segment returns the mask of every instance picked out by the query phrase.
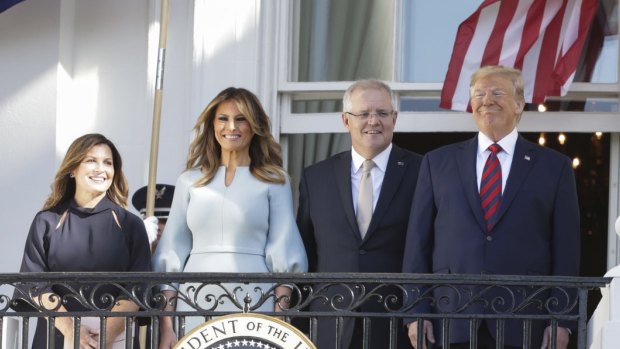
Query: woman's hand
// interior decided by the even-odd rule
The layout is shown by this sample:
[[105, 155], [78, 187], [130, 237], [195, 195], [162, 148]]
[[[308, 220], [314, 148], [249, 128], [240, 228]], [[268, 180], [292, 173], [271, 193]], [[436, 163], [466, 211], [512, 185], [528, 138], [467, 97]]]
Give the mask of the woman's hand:
[[[171, 349], [178, 342], [177, 337], [173, 329], [173, 318], [170, 316], [164, 316], [160, 318], [160, 340], [159, 349]], [[176, 308], [176, 300], [177, 292], [169, 290], [164, 290], [163, 293], [166, 300], [166, 305], [164, 309], [166, 311], [174, 311]]]
[[[99, 330], [85, 325], [80, 325], [79, 342], [79, 349], [99, 349]], [[75, 339], [73, 330], [72, 330], [65, 334], [64, 335], [64, 348], [74, 348], [74, 339]]]
[[289, 309], [290, 305], [292, 290], [290, 286], [285, 285], [281, 285], [276, 287], [275, 294], [276, 292], [275, 312], [280, 312]]
[[174, 347], [174, 346], [177, 342], [178, 341], [176, 335], [171, 326], [160, 326], [160, 340], [159, 349], [170, 349]]

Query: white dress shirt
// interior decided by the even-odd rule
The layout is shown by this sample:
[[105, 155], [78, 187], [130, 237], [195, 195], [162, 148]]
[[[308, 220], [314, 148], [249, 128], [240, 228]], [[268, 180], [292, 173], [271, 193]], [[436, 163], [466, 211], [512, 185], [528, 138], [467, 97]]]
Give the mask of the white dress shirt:
[[[392, 146], [391, 142], [387, 148], [372, 159], [371, 160], [376, 164], [371, 170], [371, 174], [373, 186], [373, 213], [376, 206], [381, 189]], [[363, 173], [362, 165], [366, 159], [363, 157], [352, 148], [351, 153], [352, 157], [351, 168], [352, 199], [355, 212], [357, 213], [357, 205], [360, 181]]]
[[511, 165], [518, 136], [518, 132], [515, 127], [512, 132], [497, 142], [494, 142], [481, 132], [478, 135], [478, 145], [476, 167], [478, 190], [480, 190], [480, 186], [483, 169], [486, 161], [491, 152], [488, 148], [491, 144], [496, 143], [500, 145], [502, 149], [497, 155], [499, 160], [502, 172], [502, 195], [504, 191], [510, 171]]

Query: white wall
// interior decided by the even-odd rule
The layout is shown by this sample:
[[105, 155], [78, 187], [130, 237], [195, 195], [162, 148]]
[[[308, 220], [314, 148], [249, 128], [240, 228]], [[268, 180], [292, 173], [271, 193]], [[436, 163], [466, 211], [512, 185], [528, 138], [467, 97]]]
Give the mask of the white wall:
[[0, 272], [14, 272], [19, 268], [24, 240], [34, 213], [40, 208], [47, 193], [56, 168], [55, 145], [55, 136], [57, 97], [56, 87], [59, 33], [60, 0], [28, 1], [0, 14], [0, 105], [0, 162], [2, 167], [0, 185], [0, 220], [3, 224], [0, 233], [0, 254], [4, 263], [0, 263]]
[[[0, 236], [0, 272], [16, 272], [19, 268], [23, 246], [32, 218], [42, 205], [58, 165], [71, 141], [83, 133], [98, 132], [110, 138], [117, 146], [123, 157], [125, 173], [130, 184], [130, 195], [147, 182], [153, 99], [153, 89], [160, 4], [160, 0], [27, 0], [0, 14], [0, 129], [1, 197], [0, 216], [3, 226]], [[241, 86], [256, 91], [258, 87], [260, 0], [172, 0], [170, 4], [158, 168], [157, 182], [174, 183], [183, 168], [191, 135], [191, 130], [198, 114], [222, 87]]]

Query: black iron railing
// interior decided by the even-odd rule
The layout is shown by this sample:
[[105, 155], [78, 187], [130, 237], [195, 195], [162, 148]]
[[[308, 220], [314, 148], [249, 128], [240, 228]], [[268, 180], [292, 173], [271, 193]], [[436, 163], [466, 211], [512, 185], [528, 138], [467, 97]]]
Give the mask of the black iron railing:
[[[172, 273], [25, 273], [20, 274], [0, 274], [0, 306], [0, 322], [5, 321], [5, 317], [17, 317], [21, 323], [19, 335], [23, 348], [28, 348], [29, 322], [34, 318], [48, 318], [48, 330], [53, 329], [57, 317], [73, 317], [75, 330], [79, 329], [82, 317], [126, 317], [126, 348], [134, 347], [131, 338], [140, 322], [134, 319], [145, 319], [149, 330], [148, 347], [157, 348], [160, 316], [173, 316], [177, 321], [177, 333], [180, 338], [192, 328], [185, 328], [186, 318], [198, 316], [207, 319], [225, 314], [239, 312], [253, 312], [282, 317], [289, 322], [298, 323], [312, 341], [316, 342], [319, 335], [317, 323], [325, 318], [335, 319], [336, 328], [341, 328], [348, 319], [361, 319], [363, 324], [364, 348], [370, 348], [369, 338], [374, 319], [388, 319], [390, 337], [383, 348], [396, 348], [398, 330], [404, 318], [438, 320], [442, 328], [439, 343], [446, 347], [449, 342], [451, 325], [465, 319], [473, 329], [484, 319], [495, 319], [498, 324], [497, 336], [502, 343], [506, 324], [520, 323], [524, 333], [523, 348], [529, 347], [532, 322], [545, 321], [551, 325], [554, 334], [559, 325], [569, 324], [576, 330], [571, 339], [579, 349], [586, 348], [588, 301], [589, 292], [609, 284], [611, 278], [476, 275], [323, 273], [290, 274]], [[130, 312], [111, 311], [115, 304], [122, 299], [131, 300], [140, 307], [140, 311]], [[285, 284], [292, 289], [292, 299], [275, 297], [275, 287]], [[167, 297], [161, 290], [161, 284], [178, 292], [175, 298]], [[274, 302], [288, 308], [282, 312], [264, 311], [265, 307], [272, 310]], [[177, 302], [177, 311], [165, 311], [165, 305], [171, 302]], [[60, 304], [78, 310], [60, 312]], [[100, 331], [105, 334], [106, 322], [100, 321]], [[100, 336], [100, 347], [105, 347], [105, 336]], [[333, 348], [340, 348], [337, 336]], [[551, 348], [555, 347], [555, 339], [552, 335]], [[53, 340], [48, 340], [49, 347], [53, 347]], [[45, 303], [41, 298], [42, 293], [46, 295]], [[475, 348], [475, 330], [472, 339]]]

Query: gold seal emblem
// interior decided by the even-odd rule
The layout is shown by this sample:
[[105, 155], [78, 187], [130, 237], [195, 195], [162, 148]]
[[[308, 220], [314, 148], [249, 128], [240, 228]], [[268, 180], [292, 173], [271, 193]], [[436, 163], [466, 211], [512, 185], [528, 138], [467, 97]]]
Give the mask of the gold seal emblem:
[[316, 347], [303, 333], [293, 326], [276, 318], [260, 314], [234, 314], [218, 317], [194, 328], [176, 344], [175, 349], [226, 349], [230, 348], [241, 349], [316, 349]]

